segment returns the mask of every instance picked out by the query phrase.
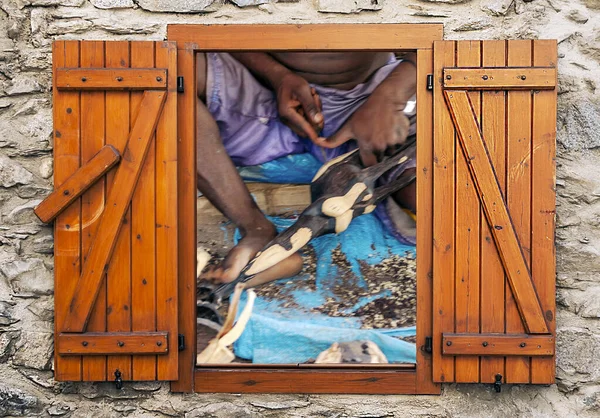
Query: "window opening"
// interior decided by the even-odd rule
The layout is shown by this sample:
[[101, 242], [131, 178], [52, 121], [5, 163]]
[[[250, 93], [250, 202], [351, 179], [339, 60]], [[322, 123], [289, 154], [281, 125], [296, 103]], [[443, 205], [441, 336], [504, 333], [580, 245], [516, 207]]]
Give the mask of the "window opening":
[[[371, 52], [197, 53], [197, 153], [198, 179], [197, 224], [197, 366], [248, 364], [382, 364], [413, 366], [416, 362], [416, 111], [416, 55], [412, 53]], [[236, 290], [235, 283], [245, 282], [247, 290]]]

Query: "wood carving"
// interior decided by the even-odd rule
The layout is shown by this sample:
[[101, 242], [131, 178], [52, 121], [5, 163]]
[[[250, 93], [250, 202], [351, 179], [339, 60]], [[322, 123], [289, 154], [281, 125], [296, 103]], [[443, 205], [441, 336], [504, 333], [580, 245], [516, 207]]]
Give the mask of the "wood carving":
[[414, 181], [416, 176], [402, 176], [383, 186], [376, 187], [377, 180], [384, 174], [408, 161], [414, 150], [410, 147], [413, 143], [407, 143], [394, 154], [375, 165], [366, 168], [362, 166], [358, 150], [345, 154], [325, 164], [316, 174], [311, 185], [311, 194], [314, 202], [306, 208], [294, 224], [279, 234], [256, 255], [244, 269], [236, 280], [222, 285], [208, 296], [209, 301], [218, 303], [225, 297], [230, 295], [237, 283], [247, 283], [256, 276], [286, 259], [306, 245], [311, 239], [330, 233], [340, 233], [346, 230], [352, 220], [358, 216], [372, 212], [380, 202], [391, 194]]

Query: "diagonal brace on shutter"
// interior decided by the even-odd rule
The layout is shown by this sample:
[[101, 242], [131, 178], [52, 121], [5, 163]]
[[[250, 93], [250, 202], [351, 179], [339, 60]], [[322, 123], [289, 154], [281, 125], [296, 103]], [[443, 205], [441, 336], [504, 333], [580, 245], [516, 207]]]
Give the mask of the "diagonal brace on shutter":
[[545, 334], [549, 332], [536, 291], [511, 219], [501, 192], [500, 187], [473, 109], [467, 92], [463, 90], [451, 91], [445, 90], [444, 94], [460, 141], [461, 147], [492, 233], [520, 314], [527, 332], [531, 334]]
[[167, 93], [162, 91], [145, 91], [139, 110], [139, 115], [131, 131], [118, 168], [114, 180], [114, 184], [108, 197], [104, 211], [101, 216], [96, 234], [90, 248], [66, 315], [62, 331], [73, 332], [84, 332], [109, 262], [125, 213], [129, 205], [145, 159], [147, 154], [153, 133], [157, 126]]

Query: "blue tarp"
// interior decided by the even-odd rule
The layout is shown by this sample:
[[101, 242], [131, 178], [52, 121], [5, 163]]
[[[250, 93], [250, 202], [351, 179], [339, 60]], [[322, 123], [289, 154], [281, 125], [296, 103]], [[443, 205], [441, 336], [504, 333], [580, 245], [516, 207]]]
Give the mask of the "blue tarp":
[[[354, 219], [346, 231], [338, 235], [326, 235], [310, 242], [316, 253], [316, 286], [312, 288], [294, 286], [295, 281], [307, 280], [307, 275], [302, 273], [293, 278], [278, 281], [294, 287], [290, 293], [294, 303], [257, 296], [251, 318], [243, 334], [234, 346], [235, 354], [258, 364], [289, 364], [302, 363], [315, 358], [335, 342], [370, 340], [377, 344], [391, 363], [407, 362], [412, 363], [417, 362], [415, 345], [394, 337], [408, 337], [416, 335], [416, 326], [397, 329], [383, 329], [373, 330], [361, 329], [361, 317], [333, 317], [312, 309], [322, 305], [329, 298], [337, 298], [331, 290], [339, 276], [337, 268], [332, 259], [332, 251], [337, 248], [344, 253], [355, 275], [361, 279], [359, 260], [374, 266], [393, 254], [410, 257], [415, 257], [415, 247], [400, 244], [382, 225], [375, 215], [371, 214]], [[321, 164], [316, 158], [309, 154], [297, 154], [286, 156], [259, 166], [238, 168], [243, 180], [277, 183], [309, 184]], [[363, 297], [350, 311], [358, 309], [374, 299], [388, 296], [382, 293]], [[290, 219], [270, 218], [280, 231], [293, 223]], [[245, 294], [241, 302], [240, 313], [245, 303]], [[236, 231], [235, 242], [240, 238], [239, 231]]]
[[[328, 235], [317, 238], [311, 242], [316, 254], [316, 285], [313, 289], [294, 285], [295, 281], [307, 280], [307, 275], [302, 273], [294, 278], [281, 280], [287, 286], [295, 286], [291, 293], [293, 302], [257, 296], [251, 318], [243, 334], [234, 346], [236, 355], [260, 364], [289, 364], [302, 363], [312, 359], [335, 342], [362, 340], [371, 340], [379, 346], [390, 362], [416, 362], [415, 345], [394, 337], [415, 336], [416, 330], [415, 326], [398, 329], [374, 330], [361, 329], [361, 317], [334, 317], [312, 310], [321, 306], [329, 298], [337, 298], [331, 290], [338, 277], [338, 268], [332, 261], [332, 251], [338, 247], [345, 255], [357, 277], [361, 278], [359, 260], [374, 265], [393, 254], [415, 257], [414, 247], [401, 244], [385, 230], [378, 219], [370, 213], [355, 219], [346, 231], [338, 235]], [[349, 312], [354, 311], [374, 299], [387, 296], [381, 294], [363, 297]], [[290, 225], [294, 220], [270, 218], [280, 230]], [[236, 241], [240, 233], [236, 231]]]

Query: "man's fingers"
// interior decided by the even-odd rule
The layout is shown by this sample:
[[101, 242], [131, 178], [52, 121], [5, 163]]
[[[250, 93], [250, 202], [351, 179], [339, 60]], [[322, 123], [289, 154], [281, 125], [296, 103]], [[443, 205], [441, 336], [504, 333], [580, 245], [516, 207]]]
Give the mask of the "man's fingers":
[[307, 85], [302, 88], [300, 88], [296, 91], [297, 99], [301, 102], [303, 110], [307, 116], [313, 124], [318, 124], [323, 121], [323, 117], [321, 113], [315, 100], [310, 87]]
[[334, 148], [354, 138], [354, 134], [350, 125], [346, 123], [333, 135], [328, 138], [320, 143], [320, 145], [326, 148]]
[[306, 136], [310, 138], [312, 142], [318, 143], [318, 136], [315, 130], [309, 122], [301, 115], [294, 109], [289, 108], [285, 110], [287, 111], [281, 113], [280, 115], [285, 122], [297, 133], [302, 132]]

